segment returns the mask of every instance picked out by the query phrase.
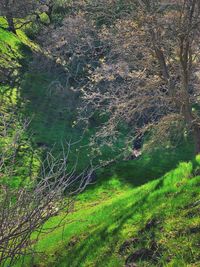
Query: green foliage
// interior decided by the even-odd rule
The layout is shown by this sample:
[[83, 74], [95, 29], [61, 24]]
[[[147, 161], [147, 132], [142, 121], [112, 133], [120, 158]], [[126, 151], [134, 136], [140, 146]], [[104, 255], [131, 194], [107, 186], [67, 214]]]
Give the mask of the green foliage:
[[44, 24], [49, 25], [50, 24], [50, 20], [48, 15], [44, 12], [41, 14], [40, 15], [40, 21]]
[[198, 165], [200, 165], [200, 154], [198, 154], [195, 159]]
[[52, 22], [57, 26], [61, 26], [62, 24], [63, 19], [63, 15], [57, 13], [53, 13], [55, 14], [52, 14]]
[[38, 23], [30, 23], [32, 24], [25, 28], [25, 30], [26, 36], [32, 40], [35, 40], [38, 34], [40, 33], [41, 29], [41, 25]]
[[[141, 260], [137, 261], [138, 266], [200, 266], [199, 242], [200, 234], [199, 228], [200, 222], [199, 210], [200, 182], [199, 172], [200, 168], [200, 155], [191, 162], [193, 148], [191, 144], [187, 142], [175, 150], [169, 149], [157, 150], [150, 154], [146, 154], [134, 161], [122, 161], [100, 170], [98, 174], [98, 182], [90, 187], [78, 197], [73, 212], [65, 219], [67, 223], [65, 228], [59, 228], [47, 235], [41, 235], [39, 242], [35, 246], [40, 253], [44, 250], [44, 254], [35, 256], [34, 263], [39, 266], [53, 266], [64, 267], [108, 266], [113, 267], [124, 266], [125, 260], [132, 252], [145, 247], [149, 249], [155, 241], [160, 251], [157, 256], [156, 263], [152, 260], [147, 261]], [[73, 126], [76, 119], [76, 111], [67, 106], [67, 97], [57, 95], [50, 97], [47, 90], [48, 86], [57, 77], [44, 71], [32, 71], [27, 73], [24, 69], [20, 69], [23, 60], [30, 54], [30, 49], [42, 53], [36, 44], [31, 42], [22, 31], [18, 31], [18, 37], [0, 28], [0, 53], [6, 55], [0, 59], [3, 66], [9, 67], [12, 62], [14, 68], [19, 67], [18, 73], [22, 82], [19, 90], [9, 85], [0, 86], [1, 101], [4, 112], [10, 116], [9, 109], [14, 106], [16, 111], [22, 115], [31, 118], [30, 129], [23, 134], [23, 143], [17, 159], [15, 175], [9, 180], [5, 177], [0, 181], [14, 187], [19, 186], [23, 183], [27, 184], [30, 178], [35, 178], [40, 167], [40, 161], [48, 150], [55, 144], [55, 154], [59, 154], [62, 150], [61, 142], [73, 138], [73, 142], [79, 140], [82, 135], [81, 129]], [[72, 154], [76, 156], [79, 154], [79, 168], [83, 169], [89, 161], [90, 148], [87, 146], [90, 138], [95, 131], [95, 125], [85, 134], [78, 145], [73, 148]], [[34, 38], [38, 33], [39, 28], [34, 24], [25, 30], [29, 37]], [[123, 253], [119, 252], [123, 243], [132, 238], [137, 238], [138, 242], [129, 246]], [[102, 147], [102, 159], [114, 157], [113, 150], [108, 147]], [[45, 227], [54, 226], [63, 218], [63, 213], [46, 222]], [[123, 146], [124, 141], [122, 136], [116, 145], [115, 156]], [[0, 143], [0, 148], [10, 143], [13, 132]], [[152, 219], [157, 223], [148, 229], [148, 224]], [[29, 256], [25, 260], [25, 266], [30, 266], [30, 260]], [[13, 131], [21, 128], [20, 124], [12, 127]], [[32, 171], [31, 176], [27, 173], [31, 164]], [[124, 7], [119, 6], [119, 14]], [[62, 18], [58, 16], [58, 21]], [[82, 149], [78, 150], [81, 145]]]
[[1, 53], [0, 62], [2, 67], [7, 68], [11, 68], [15, 69], [21, 66], [20, 61], [21, 60], [27, 56], [27, 53], [23, 53], [26, 51], [24, 51], [25, 47], [36, 51], [40, 48], [36, 45], [36, 44], [30, 41], [24, 33], [23, 31], [19, 30], [17, 30], [17, 36], [12, 33], [7, 31], [0, 28], [0, 55]]

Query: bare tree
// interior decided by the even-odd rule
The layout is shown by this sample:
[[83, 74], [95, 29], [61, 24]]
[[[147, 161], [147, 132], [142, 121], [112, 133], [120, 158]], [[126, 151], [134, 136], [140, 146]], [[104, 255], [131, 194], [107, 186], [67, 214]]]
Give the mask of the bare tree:
[[[0, 5], [0, 15], [5, 17], [7, 21], [8, 25], [8, 30], [14, 33], [16, 33], [16, 29], [14, 21], [14, 19], [26, 19], [27, 16], [33, 14], [39, 6], [39, 2], [35, 0], [24, 0], [26, 1], [18, 0], [19, 1], [11, 0], [1, 0]], [[25, 22], [21, 23], [24, 24], [24, 23]]]
[[[181, 134], [185, 131], [192, 134], [195, 144], [196, 153], [200, 153], [200, 139], [199, 116], [193, 105], [199, 102], [199, 77], [198, 73], [199, 69], [199, 55], [200, 6], [199, 1], [194, 0], [172, 1], [142, 1], [137, 1], [132, 1], [135, 6], [135, 10], [116, 20], [108, 27], [104, 24], [98, 32], [99, 38], [105, 43], [110, 43], [110, 50], [101, 60], [101, 67], [98, 68], [91, 74], [90, 81], [83, 90], [83, 98], [86, 104], [81, 108], [81, 117], [85, 110], [86, 115], [91, 116], [91, 110], [98, 110], [102, 113], [109, 115], [109, 119], [100, 130], [99, 135], [104, 137], [117, 134], [121, 125], [129, 124], [130, 136], [140, 136], [148, 133], [156, 135], [155, 142], [166, 140], [166, 134], [171, 135], [177, 129], [176, 134]], [[103, 0], [105, 7], [107, 3]]]
[[[51, 231], [55, 228], [60, 226], [65, 220], [66, 215], [71, 211], [73, 201], [75, 196], [83, 190], [91, 182], [91, 178], [95, 169], [92, 165], [82, 172], [77, 173], [76, 170], [78, 159], [73, 166], [68, 164], [68, 158], [70, 154], [72, 142], [66, 143], [67, 149], [63, 146], [63, 155], [56, 158], [49, 152], [43, 162], [42, 160], [40, 171], [34, 180], [23, 181], [23, 185], [14, 189], [5, 183], [1, 183], [0, 190], [0, 266], [10, 266], [25, 255], [37, 252], [33, 250], [33, 243], [37, 241], [40, 233]], [[0, 162], [0, 170], [1, 180], [5, 177], [8, 182], [13, 176], [14, 166], [18, 147], [23, 129], [27, 129], [27, 123], [24, 123], [22, 130], [16, 131], [12, 139], [11, 145], [2, 147]], [[59, 211], [63, 211], [63, 218], [53, 228], [49, 229], [45, 228], [44, 223], [50, 218], [58, 214]], [[9, 126], [6, 119], [3, 120], [3, 127], [1, 132], [4, 137], [8, 137]], [[33, 233], [38, 234], [35, 239], [31, 238]]]

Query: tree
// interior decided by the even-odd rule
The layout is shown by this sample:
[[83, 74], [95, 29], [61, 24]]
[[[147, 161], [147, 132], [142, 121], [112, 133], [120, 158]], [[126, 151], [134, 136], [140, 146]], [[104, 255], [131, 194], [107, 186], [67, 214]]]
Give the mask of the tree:
[[[95, 169], [92, 165], [82, 172], [76, 173], [77, 161], [70, 168], [68, 165], [68, 157], [71, 149], [72, 143], [66, 143], [67, 151], [63, 151], [63, 155], [56, 158], [49, 152], [41, 164], [37, 177], [33, 180], [23, 181], [20, 186], [14, 188], [9, 185], [15, 173], [15, 167], [21, 141], [23, 131], [27, 129], [28, 123], [24, 122], [22, 129], [16, 130], [10, 140], [10, 123], [6, 117], [1, 115], [1, 136], [11, 141], [10, 143], [6, 142], [6, 146], [1, 145], [0, 168], [1, 183], [0, 186], [0, 266], [12, 266], [19, 259], [28, 254], [36, 253], [33, 247], [33, 243], [37, 241], [39, 234], [51, 231], [55, 228], [62, 226], [66, 221], [67, 214], [71, 211], [74, 197], [83, 190], [90, 182]], [[50, 218], [56, 215], [63, 210], [63, 216], [60, 221], [50, 229], [44, 228], [44, 223]], [[33, 240], [32, 236], [33, 232], [36, 236]], [[3, 183], [4, 177], [7, 183]]]
[[29, 15], [33, 14], [37, 9], [39, 6], [39, 1], [33, 0], [26, 0], [24, 1], [20, 0], [14, 1], [16, 0], [1, 0], [0, 5], [0, 15], [5, 17], [7, 21], [8, 25], [8, 30], [16, 34], [16, 29], [14, 21], [14, 19], [24, 19]]
[[[197, 99], [194, 94], [195, 82], [194, 72], [197, 67], [199, 50], [198, 48], [200, 24], [200, 5], [199, 1], [193, 0], [185, 0], [181, 1], [168, 1], [166, 4], [164, 0], [154, 6], [153, 1], [148, 1], [146, 5], [140, 3], [142, 9], [145, 15], [150, 16], [151, 23], [145, 22], [147, 32], [150, 36], [153, 50], [160, 67], [162, 73], [162, 77], [164, 80], [168, 89], [168, 94], [176, 107], [178, 112], [182, 116], [187, 127], [192, 132], [195, 143], [195, 147], [196, 153], [200, 153], [200, 136], [199, 117], [192, 111], [192, 104], [197, 103]], [[163, 24], [164, 22], [161, 17], [164, 13], [166, 25]], [[170, 15], [167, 10], [169, 8], [172, 10]], [[157, 9], [158, 11], [152, 14], [152, 11]], [[166, 40], [167, 47], [163, 44]], [[190, 92], [192, 86], [193, 93]], [[166, 38], [170, 38], [168, 42]], [[170, 71], [173, 67], [174, 71]]]
[[[83, 97], [85, 101], [87, 108], [83, 107], [81, 113], [86, 110], [85, 115], [93, 106], [93, 110], [99, 110], [109, 115], [109, 118], [99, 132], [99, 136], [108, 137], [109, 135], [118, 133], [119, 127], [126, 122], [129, 126], [130, 132], [130, 136], [140, 136], [146, 134], [154, 135], [154, 141], [158, 143], [166, 140], [167, 135], [173, 135], [173, 131], [178, 135], [182, 134], [186, 131], [193, 136], [196, 153], [200, 153], [200, 136], [199, 115], [194, 105], [199, 104], [199, 95], [198, 90], [199, 82], [198, 73], [199, 55], [200, 5], [199, 1], [193, 0], [189, 0], [163, 1], [139, 0], [137, 1], [132, 1], [136, 8], [133, 12], [114, 21], [114, 23], [110, 26], [103, 25], [99, 32], [102, 41], [110, 44], [110, 51], [102, 58], [101, 67], [95, 70], [91, 76], [90, 81], [84, 90]], [[91, 116], [90, 112], [87, 116]]]
[[[57, 0], [24, 0], [26, 1], [18, 0], [19, 1], [11, 0], [2, 0], [0, 4], [0, 15], [4, 16], [8, 24], [8, 30], [16, 34], [16, 28], [20, 28], [26, 24], [29, 23], [35, 19], [37, 22], [40, 21], [40, 13], [45, 12], [48, 16], [51, 23], [52, 19], [52, 15], [55, 7], [59, 6], [59, 4]], [[14, 21], [15, 18], [15, 23]]]

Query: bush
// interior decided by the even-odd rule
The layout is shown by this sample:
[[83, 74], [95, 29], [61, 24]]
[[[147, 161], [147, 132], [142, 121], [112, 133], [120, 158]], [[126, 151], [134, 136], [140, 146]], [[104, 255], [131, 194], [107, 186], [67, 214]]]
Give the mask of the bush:
[[63, 18], [62, 14], [61, 14], [56, 13], [52, 14], [52, 22], [57, 26], [61, 26], [62, 24]]
[[37, 36], [41, 30], [42, 27], [41, 26], [39, 23], [32, 23], [30, 26], [25, 29], [25, 33], [27, 36], [28, 37], [32, 40], [35, 40]]
[[41, 14], [40, 15], [40, 22], [45, 25], [49, 25], [50, 24], [50, 20], [48, 15], [44, 12]]
[[200, 154], [198, 154], [195, 159], [197, 164], [200, 165]]

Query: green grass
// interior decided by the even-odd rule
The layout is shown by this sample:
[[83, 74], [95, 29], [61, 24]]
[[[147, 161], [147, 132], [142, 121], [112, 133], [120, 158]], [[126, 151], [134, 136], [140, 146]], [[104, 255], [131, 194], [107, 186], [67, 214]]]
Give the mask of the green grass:
[[17, 64], [17, 59], [19, 59], [23, 56], [22, 55], [20, 52], [19, 47], [22, 43], [19, 38], [15, 36], [15, 35], [0, 28], [0, 55], [1, 53], [0, 59], [0, 63], [6, 67], [10, 67], [10, 65], [14, 67], [19, 66], [18, 62]]
[[[64, 229], [60, 228], [51, 233], [40, 236], [40, 241], [35, 245], [38, 252], [44, 252], [41, 257], [39, 253], [34, 259], [35, 266], [82, 267], [90, 266], [109, 267], [124, 266], [126, 258], [132, 253], [142, 248], [152, 249], [153, 243], [157, 248], [156, 258], [146, 260], [138, 259], [137, 266], [200, 266], [199, 242], [200, 238], [200, 205], [198, 201], [200, 196], [200, 180], [199, 171], [200, 159], [189, 161], [193, 156], [193, 145], [187, 141], [175, 150], [170, 149], [158, 150], [153, 153], [144, 155], [136, 161], [123, 161], [99, 171], [97, 183], [89, 187], [78, 198], [73, 211], [66, 219], [68, 223]], [[17, 36], [0, 28], [0, 44], [1, 64], [6, 68], [13, 68], [20, 77], [21, 83], [19, 87], [8, 84], [0, 85], [1, 105], [1, 112], [13, 116], [9, 110], [13, 108], [19, 116], [31, 118], [30, 128], [23, 135], [24, 144], [20, 150], [16, 168], [16, 174], [10, 182], [14, 187], [27, 176], [27, 167], [32, 159], [33, 167], [33, 174], [37, 177], [38, 164], [37, 157], [43, 157], [45, 151], [53, 146], [57, 154], [61, 151], [61, 143], [72, 138], [74, 142], [80, 139], [82, 134], [81, 129], [72, 126], [76, 118], [76, 110], [72, 110], [68, 105], [71, 96], [54, 95], [49, 97], [47, 87], [56, 77], [45, 71], [28, 70], [27, 61], [31, 60], [32, 51], [44, 56], [40, 48], [28, 39], [22, 31], [18, 31]], [[90, 136], [94, 133], [95, 128], [89, 130], [81, 141], [73, 150], [73, 154], [79, 154], [79, 168], [85, 167], [89, 160], [88, 156], [89, 150], [87, 146]], [[49, 220], [45, 227], [54, 226], [64, 216], [62, 214]], [[123, 243], [135, 237], [138, 241], [134, 244], [129, 241], [129, 246], [122, 250]], [[113, 156], [107, 147], [101, 158]], [[116, 147], [115, 154], [123, 145], [123, 137]], [[0, 139], [2, 145], [9, 143], [12, 135], [5, 140]], [[26, 258], [25, 266], [31, 266], [30, 258]], [[155, 222], [151, 227], [147, 226], [151, 220]], [[18, 124], [12, 128], [22, 127]], [[77, 150], [79, 146], [83, 148], [78, 152]]]
[[[137, 266], [199, 266], [200, 262], [199, 240], [200, 236], [200, 213], [199, 215], [200, 204], [199, 200], [200, 194], [200, 176], [198, 176], [199, 168], [199, 160], [184, 162], [180, 162], [177, 167], [157, 179], [150, 178], [153, 181], [146, 182], [146, 178], [141, 174], [140, 182], [138, 182], [137, 171], [135, 176], [133, 165], [137, 168], [142, 163], [138, 161], [123, 162], [123, 167], [118, 166], [112, 167], [112, 173], [110, 177], [102, 177], [98, 183], [90, 187], [83, 193], [78, 198], [73, 211], [67, 218], [67, 225], [63, 228], [58, 229], [49, 234], [42, 235], [39, 241], [36, 245], [36, 249], [43, 254], [34, 258], [34, 262], [35, 266], [56, 266], [60, 267], [91, 266], [97, 266], [101, 267], [106, 266], [114, 267], [119, 266], [124, 266], [126, 258], [132, 253], [142, 248], [152, 249], [152, 244], [157, 245], [157, 251], [156, 258], [145, 260], [137, 259]], [[123, 172], [127, 170], [131, 176], [128, 181], [115, 170], [122, 167]], [[50, 220], [45, 226], [48, 227], [55, 225], [63, 217], [61, 215]], [[137, 241], [135, 244], [131, 243], [123, 251], [122, 246], [124, 242], [136, 237]], [[153, 226], [148, 226], [149, 221], [154, 221]], [[26, 259], [27, 267], [30, 259]], [[142, 160], [147, 163], [147, 158]]]
[[[91, 151], [88, 145], [90, 138], [96, 129], [91, 128], [83, 134], [83, 130], [80, 126], [74, 127], [74, 123], [77, 119], [77, 113], [78, 99], [73, 100], [73, 96], [66, 87], [64, 94], [57, 92], [54, 86], [50, 93], [48, 88], [51, 82], [58, 81], [62, 82], [65, 77], [65, 73], [61, 66], [58, 66], [52, 59], [48, 58], [52, 71], [48, 72], [48, 66], [42, 65], [43, 61], [39, 63], [38, 68], [33, 68], [29, 69], [29, 63], [32, 59], [32, 52], [34, 51], [35, 55], [46, 60], [48, 56], [34, 43], [28, 39], [22, 30], [18, 30], [16, 35], [0, 28], [0, 60], [5, 69], [14, 69], [14, 75], [20, 81], [20, 85], [13, 85], [7, 84], [0, 86], [0, 100], [4, 105], [4, 109], [9, 111], [10, 108], [17, 110], [17, 114], [29, 119], [31, 122], [27, 131], [27, 138], [30, 137], [33, 149], [38, 151], [38, 153], [44, 155], [46, 151], [50, 150], [54, 147], [53, 153], [57, 155], [62, 152], [62, 143], [67, 148], [65, 141], [79, 142], [72, 147], [72, 154], [79, 157], [78, 166], [81, 170], [89, 165], [90, 160], [88, 155]], [[105, 146], [101, 158], [105, 158], [109, 159], [113, 157], [113, 151]], [[122, 146], [124, 141], [122, 137], [116, 149], [115, 154], [117, 154]], [[74, 163], [74, 157], [69, 161]], [[60, 76], [60, 70], [64, 73]], [[54, 70], [58, 68], [58, 73]]]
[[[20, 59], [22, 59], [27, 55], [25, 55], [23, 50], [25, 46], [28, 47], [33, 50], [39, 50], [39, 46], [29, 40], [26, 36], [22, 30], [17, 30], [17, 35], [16, 35], [1, 28], [0, 29], [0, 61], [1, 65], [5, 67], [6, 68], [11, 67], [15, 68], [20, 66]], [[0, 25], [2, 21], [2, 19], [1, 18], [0, 21]]]
[[[0, 110], [10, 128], [6, 137], [0, 137], [0, 153], [6, 147], [12, 147], [13, 138], [16, 132], [22, 130], [24, 117], [21, 107], [26, 104], [22, 99], [22, 92], [19, 83], [26, 69], [28, 61], [31, 59], [32, 51], [39, 52], [40, 48], [26, 37], [23, 31], [17, 29], [17, 35], [0, 28], [0, 60], [1, 68], [5, 74], [5, 75], [0, 76]], [[32, 151], [30, 140], [27, 132], [23, 132], [22, 138], [22, 144], [18, 154], [18, 158], [15, 164], [15, 170], [12, 179], [1, 179], [0, 184], [5, 182], [13, 186], [18, 186], [22, 181], [28, 177], [30, 163], [34, 168], [32, 177], [34, 177], [36, 170], [38, 171], [38, 159], [35, 157], [32, 158]], [[3, 25], [3, 19], [0, 17], [0, 24]], [[2, 132], [3, 126], [1, 123], [0, 129]], [[33, 158], [33, 163], [30, 162]]]

